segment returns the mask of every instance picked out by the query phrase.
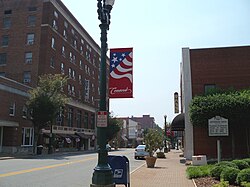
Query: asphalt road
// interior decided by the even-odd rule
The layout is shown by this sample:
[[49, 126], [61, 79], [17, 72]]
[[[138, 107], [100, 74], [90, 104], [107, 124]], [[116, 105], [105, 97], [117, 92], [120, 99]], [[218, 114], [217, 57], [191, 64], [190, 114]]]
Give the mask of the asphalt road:
[[[97, 164], [97, 153], [68, 153], [64, 154], [56, 154], [52, 155], [29, 158], [16, 159], [0, 160], [0, 187], [81, 187], [89, 187], [91, 183], [92, 179], [93, 170]], [[146, 162], [143, 160], [134, 160], [133, 155], [134, 149], [121, 149], [117, 151], [112, 151], [108, 153], [111, 155], [121, 155], [125, 156], [129, 159], [130, 165], [130, 173], [134, 171]]]

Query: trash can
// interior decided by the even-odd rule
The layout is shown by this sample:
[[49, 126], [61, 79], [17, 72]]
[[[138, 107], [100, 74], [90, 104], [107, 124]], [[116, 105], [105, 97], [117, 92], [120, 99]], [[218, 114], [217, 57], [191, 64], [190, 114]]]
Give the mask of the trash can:
[[40, 145], [38, 146], [37, 147], [37, 155], [41, 155], [42, 153], [43, 147], [44, 146]]

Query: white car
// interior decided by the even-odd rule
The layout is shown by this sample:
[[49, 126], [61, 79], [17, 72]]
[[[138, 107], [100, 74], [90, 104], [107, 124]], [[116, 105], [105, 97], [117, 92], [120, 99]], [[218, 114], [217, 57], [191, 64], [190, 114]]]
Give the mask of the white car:
[[145, 156], [149, 156], [149, 153], [145, 150], [146, 146], [147, 145], [138, 145], [135, 150], [134, 157], [136, 159], [140, 158], [144, 158]]

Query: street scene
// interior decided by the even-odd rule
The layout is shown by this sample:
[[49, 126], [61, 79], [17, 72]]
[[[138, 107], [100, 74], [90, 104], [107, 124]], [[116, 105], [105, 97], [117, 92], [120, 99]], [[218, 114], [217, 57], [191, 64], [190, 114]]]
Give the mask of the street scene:
[[1, 0], [0, 6], [0, 187], [69, 187], [152, 187], [156, 186], [171, 187], [250, 187], [250, 43], [250, 0], [219, 0], [190, 1], [180, 0], [139, 1], [97, 0], [88, 1], [64, 0]]

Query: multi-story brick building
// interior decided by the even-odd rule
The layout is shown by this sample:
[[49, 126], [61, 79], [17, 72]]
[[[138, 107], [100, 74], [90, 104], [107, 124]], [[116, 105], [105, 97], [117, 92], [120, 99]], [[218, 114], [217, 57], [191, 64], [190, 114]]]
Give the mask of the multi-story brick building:
[[248, 89], [250, 86], [250, 46], [240, 46], [238, 47], [224, 47], [220, 48], [194, 49], [184, 48], [182, 51], [182, 58], [181, 85], [182, 111], [184, 112], [185, 122], [185, 156], [187, 159], [191, 159], [193, 155], [201, 155], [199, 154], [207, 155], [208, 159], [213, 159], [217, 157], [217, 150], [216, 143], [219, 138], [221, 140], [222, 154], [222, 158], [229, 158], [247, 156], [249, 153], [249, 140], [244, 125], [248, 125], [249, 121], [242, 125], [229, 123], [229, 136], [217, 137], [209, 137], [208, 126], [193, 126], [190, 121], [189, 112], [189, 105], [191, 101], [195, 96], [204, 94], [211, 88], [218, 88], [226, 90], [226, 89], [233, 88], [237, 90], [244, 89]]
[[[0, 4], [0, 75], [9, 79], [17, 82], [15, 86], [30, 87], [34, 87], [37, 85], [38, 77], [43, 74], [63, 74], [69, 78], [67, 85], [63, 90], [71, 99], [67, 105], [64, 113], [58, 117], [57, 122], [53, 127], [53, 132], [60, 143], [60, 148], [66, 147], [70, 148], [81, 147], [85, 149], [89, 149], [94, 147], [95, 123], [96, 113], [99, 102], [99, 94], [100, 48], [67, 8], [60, 0], [2, 0]], [[0, 140], [2, 147], [0, 151], [11, 150], [6, 147], [22, 147], [26, 146], [19, 139], [14, 143], [7, 143], [6, 137], [14, 136], [15, 129], [21, 135], [24, 123], [18, 112], [10, 118], [18, 122], [18, 126], [13, 127], [6, 127], [6, 124], [9, 119], [9, 113], [6, 119], [1, 112], [0, 124], [2, 136]], [[10, 102], [1, 106], [1, 111], [9, 111], [10, 103], [15, 102], [17, 107], [19, 100], [16, 96], [11, 99], [8, 92], [1, 92], [1, 101]], [[44, 134], [50, 133], [50, 130], [43, 129]], [[22, 95], [20, 100], [24, 100], [28, 97]], [[0, 85], [5, 79], [0, 79]], [[27, 146], [33, 146], [31, 141]], [[45, 142], [49, 141], [45, 137]], [[22, 101], [23, 106], [25, 101]]]

